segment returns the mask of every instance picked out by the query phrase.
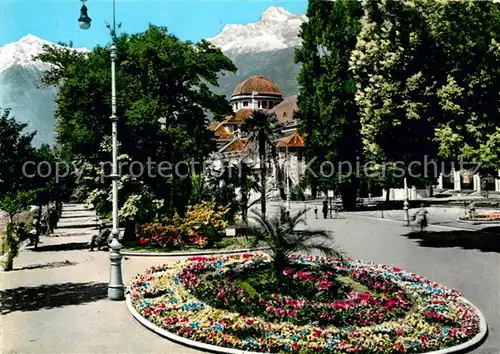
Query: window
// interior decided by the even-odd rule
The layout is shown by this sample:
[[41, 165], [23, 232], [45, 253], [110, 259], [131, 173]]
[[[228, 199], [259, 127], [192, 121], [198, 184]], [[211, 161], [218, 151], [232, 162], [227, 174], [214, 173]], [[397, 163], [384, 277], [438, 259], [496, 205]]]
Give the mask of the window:
[[248, 105], [248, 101], [243, 101], [243, 107], [247, 107]]
[[273, 102], [272, 101], [268, 101], [268, 108], [270, 109], [274, 107]]

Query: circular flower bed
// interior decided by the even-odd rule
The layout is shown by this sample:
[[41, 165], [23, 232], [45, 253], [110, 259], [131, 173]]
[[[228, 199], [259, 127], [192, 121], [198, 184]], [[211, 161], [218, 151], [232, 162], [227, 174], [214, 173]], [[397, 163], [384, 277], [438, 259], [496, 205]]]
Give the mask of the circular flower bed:
[[132, 303], [138, 313], [149, 321], [170, 332], [192, 340], [214, 345], [258, 352], [329, 353], [335, 352], [386, 353], [402, 352], [421, 353], [452, 346], [468, 341], [478, 333], [480, 321], [478, 311], [457, 292], [401, 269], [359, 261], [297, 255], [291, 257], [289, 266], [284, 269], [278, 283], [271, 261], [265, 255], [245, 254], [236, 256], [192, 257], [186, 261], [153, 267], [134, 278], [128, 290]]

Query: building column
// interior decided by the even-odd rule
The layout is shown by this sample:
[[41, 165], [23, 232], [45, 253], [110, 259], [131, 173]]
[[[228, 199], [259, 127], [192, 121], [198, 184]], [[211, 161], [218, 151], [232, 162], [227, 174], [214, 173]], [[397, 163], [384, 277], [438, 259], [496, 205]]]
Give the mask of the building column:
[[473, 190], [477, 191], [481, 191], [481, 179], [480, 175], [476, 174], [473, 177]]
[[440, 173], [437, 179], [438, 185], [437, 184], [437, 189], [442, 190], [444, 189], [444, 178], [442, 173]]
[[458, 171], [454, 170], [453, 172], [454, 176], [454, 190], [456, 191], [460, 191], [461, 189], [461, 173], [458, 169]]
[[408, 199], [413, 200], [417, 200], [417, 190], [415, 186], [412, 186], [410, 194], [410, 198]]
[[252, 108], [253, 110], [257, 110], [258, 108], [258, 104], [256, 98], [256, 97], [258, 93], [259, 92], [254, 91], [253, 93], [252, 91]]
[[495, 180], [495, 190], [496, 192], [500, 192], [500, 169], [498, 172], [498, 176]]

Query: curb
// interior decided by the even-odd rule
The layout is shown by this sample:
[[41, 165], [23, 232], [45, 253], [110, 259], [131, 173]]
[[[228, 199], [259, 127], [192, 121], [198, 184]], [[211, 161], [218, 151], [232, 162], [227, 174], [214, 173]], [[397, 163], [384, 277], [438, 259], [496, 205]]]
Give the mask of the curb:
[[[270, 353], [255, 352], [238, 349], [223, 347], [207, 344], [182, 337], [167, 331], [157, 326], [144, 318], [137, 312], [132, 304], [130, 296], [127, 293], [126, 298], [126, 304], [128, 309], [136, 320], [151, 331], [176, 343], [184, 345], [188, 347], [214, 353], [233, 354], [268, 354]], [[488, 332], [488, 328], [484, 316], [478, 308], [465, 298], [466, 302], [476, 309], [479, 319], [479, 333], [467, 342], [451, 347], [435, 351], [422, 353], [420, 354], [452, 354], [467, 353], [481, 345], [486, 340]]]
[[130, 296], [127, 293], [126, 298], [126, 304], [128, 309], [131, 313], [134, 318], [145, 327], [155, 333], [176, 343], [192, 348], [201, 350], [207, 352], [215, 353], [234, 354], [267, 354], [269, 353], [247, 351], [239, 349], [221, 347], [191, 340], [177, 335], [167, 331], [159, 327], [147, 320], [138, 313], [133, 306]]
[[473, 338], [466, 342], [452, 347], [430, 352], [424, 354], [452, 354], [467, 353], [476, 348], [480, 346], [486, 339], [488, 335], [488, 327], [484, 316], [480, 310], [468, 300], [464, 299], [467, 303], [476, 309], [479, 320], [479, 333], [474, 336]]
[[231, 250], [211, 251], [207, 251], [183, 252], [137, 252], [129, 251], [119, 252], [124, 256], [133, 256], [164, 257], [175, 257], [194, 256], [213, 255], [217, 255], [239, 253], [248, 253], [260, 251], [265, 251], [271, 249], [268, 247], [258, 247], [260, 248], [236, 249]]

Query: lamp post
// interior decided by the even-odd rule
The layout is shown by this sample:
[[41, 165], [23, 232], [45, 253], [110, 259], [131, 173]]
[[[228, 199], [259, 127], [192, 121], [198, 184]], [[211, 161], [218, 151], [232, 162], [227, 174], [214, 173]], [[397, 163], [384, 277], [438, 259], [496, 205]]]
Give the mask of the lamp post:
[[286, 147], [286, 155], [285, 160], [286, 170], [285, 168], [286, 176], [286, 208], [289, 213], [291, 210], [291, 206], [290, 204], [291, 200], [290, 181], [290, 169], [289, 160], [288, 147]]
[[404, 178], [404, 189], [405, 197], [403, 206], [404, 216], [404, 220], [405, 226], [409, 226], [410, 222], [409, 213], [408, 191], [407, 180], [408, 179]]
[[[112, 235], [112, 240], [110, 244], [110, 251], [109, 256], [111, 265], [110, 274], [110, 280], [108, 286], [108, 300], [124, 300], [124, 287], [122, 277], [122, 271], [121, 266], [122, 256], [120, 252], [122, 246], [119, 241], [118, 202], [118, 181], [120, 178], [118, 171], [118, 163], [117, 158], [118, 154], [117, 139], [117, 122], [118, 118], [116, 114], [116, 71], [115, 66], [117, 57], [116, 36], [115, 5], [115, 0], [113, 0], [113, 22], [112, 27], [108, 25], [112, 39], [112, 45], [110, 46], [111, 70], [111, 114], [110, 118], [112, 125], [112, 196], [113, 206], [112, 210], [113, 224], [111, 235]], [[83, 4], [81, 11], [81, 15], [79, 19], [80, 28], [85, 29], [89, 29], [91, 19], [88, 17], [87, 8], [84, 4], [86, 0], [80, 0]]]

